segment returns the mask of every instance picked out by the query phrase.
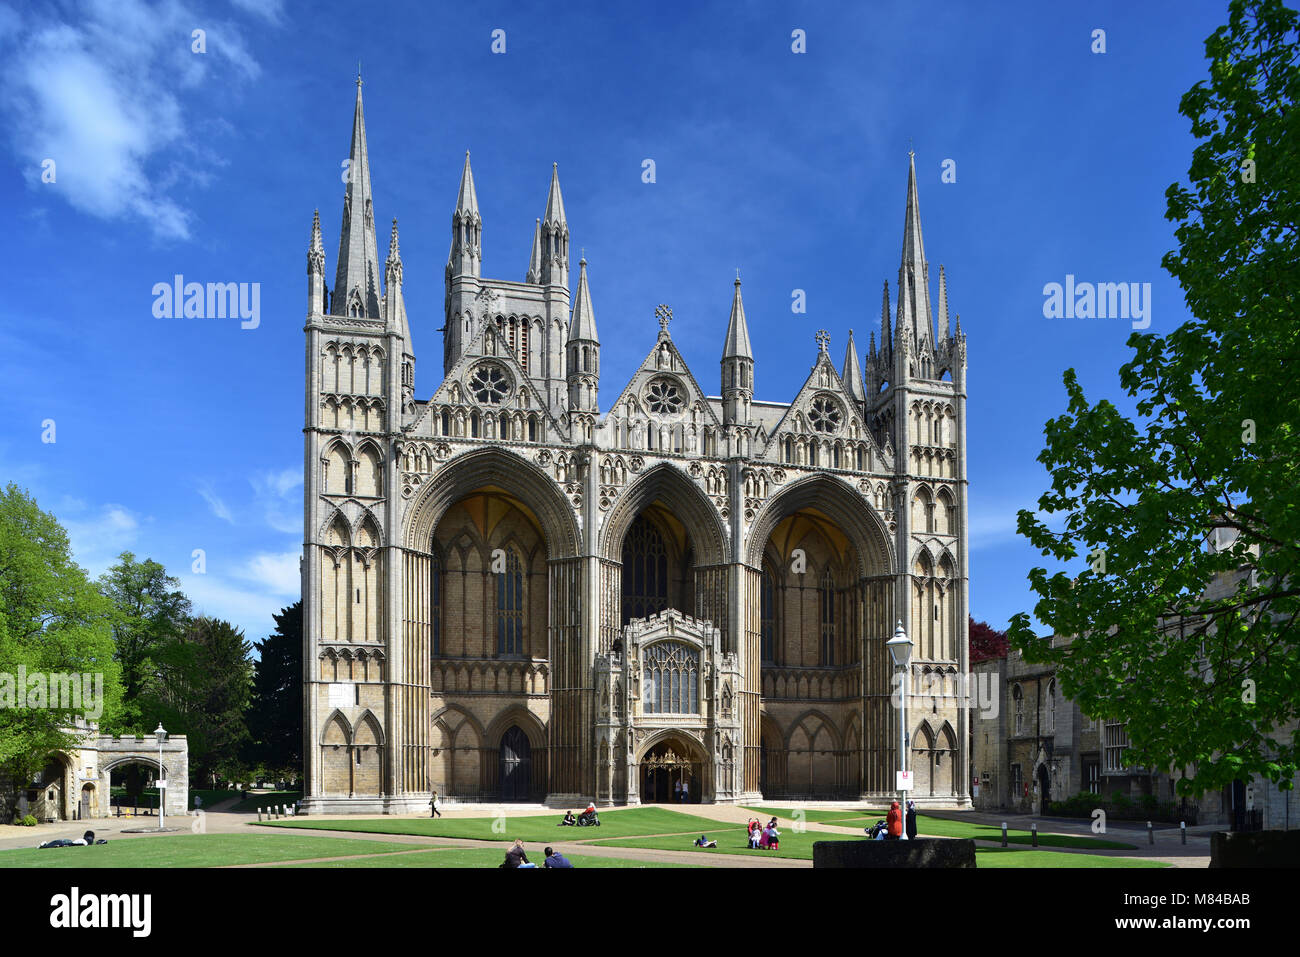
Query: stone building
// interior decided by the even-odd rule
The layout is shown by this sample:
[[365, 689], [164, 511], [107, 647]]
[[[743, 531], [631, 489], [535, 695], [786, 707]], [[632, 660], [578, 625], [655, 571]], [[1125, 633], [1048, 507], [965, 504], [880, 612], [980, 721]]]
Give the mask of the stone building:
[[[1175, 791], [1181, 770], [1142, 768], [1126, 764], [1124, 750], [1129, 744], [1124, 720], [1093, 720], [1060, 693], [1054, 664], [1029, 664], [1015, 651], [973, 665], [975, 673], [1001, 691], [1000, 707], [990, 714], [974, 713], [971, 778], [979, 784], [973, 801], [977, 808], [1014, 810], [1023, 813], [1042, 813], [1043, 802], [1062, 800], [1083, 792], [1098, 795], [1099, 804], [1118, 792], [1135, 801], [1148, 795], [1167, 805], [1182, 800]], [[1292, 792], [1257, 774], [1195, 798], [1194, 822], [1200, 824], [1220, 824], [1236, 829], [1283, 828], [1300, 822], [1300, 806]], [[1208, 601], [1222, 600], [1234, 592], [1243, 572], [1219, 575], [1202, 596]], [[1235, 532], [1217, 528], [1207, 542], [1211, 550], [1228, 549], [1235, 541]], [[1180, 637], [1192, 633], [1187, 620], [1171, 619], [1161, 626]], [[1294, 722], [1276, 731], [1284, 737], [1296, 731]], [[1054, 647], [1071, 640], [1060, 636], [1050, 637]]]
[[11, 806], [20, 814], [30, 814], [42, 822], [98, 818], [112, 815], [111, 780], [114, 772], [128, 765], [140, 765], [163, 777], [168, 783], [164, 796], [166, 814], [181, 817], [188, 813], [188, 744], [186, 735], [168, 735], [160, 750], [155, 736], [100, 735], [97, 723], [79, 717], [68, 729], [74, 736], [76, 747], [50, 753], [44, 768], [36, 779], [20, 787], [0, 776], [0, 806]]
[[[304, 596], [306, 812], [411, 812], [426, 809], [431, 789], [444, 800], [633, 803], [665, 799], [684, 783], [692, 800], [735, 801], [781, 796], [879, 799], [893, 793], [897, 728], [886, 642], [901, 619], [915, 640], [915, 673], [939, 674], [951, 691], [912, 704], [914, 761], [921, 803], [967, 804], [967, 715], [956, 705], [956, 675], [967, 668], [966, 344], [958, 321], [950, 328], [945, 277], [940, 269], [936, 306], [922, 240], [914, 162], [909, 171], [899, 285], [884, 288], [880, 330], [861, 359], [851, 332], [842, 364], [832, 363], [828, 335], [819, 332], [807, 380], [790, 402], [761, 401], [739, 278], [719, 304], [719, 394], [709, 395], [672, 339], [672, 310], [660, 305], [641, 367], [601, 406], [600, 279], [583, 258], [571, 273], [571, 240], [558, 173], [554, 168], [522, 281], [484, 276], [484, 227], [467, 152], [451, 220], [440, 373], [417, 393], [415, 343], [402, 296], [404, 274], [395, 219], [385, 260], [379, 261], [361, 88], [358, 82], [338, 259], [328, 284], [322, 230], [315, 217], [307, 259]], [[413, 327], [424, 338], [437, 328], [426, 318]], [[634, 324], [617, 330], [620, 342], [637, 335]]]

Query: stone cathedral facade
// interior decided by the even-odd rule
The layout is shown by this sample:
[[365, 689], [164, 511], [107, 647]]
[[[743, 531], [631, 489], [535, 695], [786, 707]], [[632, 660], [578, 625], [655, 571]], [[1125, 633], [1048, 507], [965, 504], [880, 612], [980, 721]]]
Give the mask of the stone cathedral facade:
[[[902, 620], [914, 641], [913, 685], [937, 673], [944, 683], [909, 702], [910, 758], [920, 804], [968, 805], [968, 714], [956, 704], [956, 676], [967, 671], [966, 345], [959, 322], [950, 330], [944, 274], [933, 308], [913, 164], [908, 179], [902, 260], [894, 290], [885, 283], [880, 329], [861, 360], [851, 333], [843, 363], [834, 364], [825, 332], [809, 343], [812, 369], [790, 402], [762, 402], [738, 278], [715, 316], [720, 335], [719, 378], [697, 377], [673, 341], [669, 308], [646, 317], [648, 354], [629, 382], [601, 388], [601, 346], [594, 309], [603, 282], [573, 258], [557, 169], [521, 280], [485, 277], [481, 218], [468, 153], [451, 219], [440, 376], [425, 353], [419, 383], [395, 219], [385, 259], [380, 261], [359, 80], [338, 256], [330, 284], [318, 215], [307, 254], [304, 620], [306, 811], [417, 813], [435, 789], [443, 800], [621, 804], [673, 800], [683, 785], [691, 801], [734, 802], [760, 799], [880, 799], [894, 793], [899, 717], [885, 642]], [[414, 325], [426, 345], [437, 326], [425, 316]]]

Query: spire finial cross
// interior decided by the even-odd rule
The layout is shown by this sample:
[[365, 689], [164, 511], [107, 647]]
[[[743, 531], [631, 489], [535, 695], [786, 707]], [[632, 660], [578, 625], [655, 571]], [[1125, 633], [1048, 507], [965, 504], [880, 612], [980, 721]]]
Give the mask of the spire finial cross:
[[363, 83], [362, 79], [361, 66], [361, 62], [359, 59], [358, 63], [357, 80], [357, 85], [359, 89]]
[[671, 308], [665, 304], [659, 304], [655, 310], [655, 314], [658, 320], [661, 332], [666, 334], [668, 331], [668, 325], [673, 316]]
[[830, 335], [826, 329], [819, 329], [816, 335], [816, 340], [818, 344], [820, 352], [827, 353], [830, 340]]

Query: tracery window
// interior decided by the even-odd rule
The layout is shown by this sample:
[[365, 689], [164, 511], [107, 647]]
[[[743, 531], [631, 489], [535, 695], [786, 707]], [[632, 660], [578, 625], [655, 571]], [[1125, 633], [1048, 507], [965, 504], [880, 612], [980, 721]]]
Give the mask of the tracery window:
[[627, 534], [623, 551], [623, 624], [632, 619], [650, 617], [668, 607], [668, 570], [667, 551], [661, 534], [653, 524], [640, 515], [633, 523]]
[[838, 405], [833, 399], [825, 396], [820, 396], [813, 399], [809, 415], [809, 420], [814, 430], [828, 434], [835, 433], [838, 429], [842, 418], [842, 414]]
[[1020, 685], [1017, 684], [1013, 690], [1014, 712], [1014, 722], [1015, 734], [1022, 734], [1024, 729], [1023, 698], [1023, 691]]
[[523, 575], [519, 557], [513, 549], [507, 549], [505, 571], [497, 574], [497, 642], [499, 655], [519, 655], [523, 653]]
[[510, 382], [504, 371], [498, 366], [491, 364], [484, 364], [475, 369], [470, 378], [468, 387], [479, 403], [496, 405], [501, 403], [510, 392]]
[[819, 589], [819, 595], [821, 607], [821, 664], [827, 666], [834, 665], [835, 627], [835, 581], [828, 566], [823, 573]]
[[642, 700], [644, 713], [689, 714], [700, 714], [699, 689], [699, 651], [685, 642], [659, 641], [647, 648], [643, 654]]
[[648, 407], [652, 413], [661, 415], [666, 414], [678, 414], [684, 406], [684, 397], [678, 385], [670, 379], [661, 377], [652, 381], [647, 388], [645, 398]]

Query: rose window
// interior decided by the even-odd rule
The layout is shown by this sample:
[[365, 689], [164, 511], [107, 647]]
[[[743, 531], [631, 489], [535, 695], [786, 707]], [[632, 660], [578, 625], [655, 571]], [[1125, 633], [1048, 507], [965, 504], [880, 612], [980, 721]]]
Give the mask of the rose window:
[[496, 405], [501, 403], [510, 392], [510, 384], [505, 372], [495, 365], [482, 365], [477, 368], [471, 376], [468, 384], [469, 388], [479, 403]]
[[661, 378], [651, 382], [647, 389], [645, 398], [650, 411], [655, 414], [675, 414], [681, 411], [684, 405], [684, 398], [680, 389], [677, 384], [670, 380]]
[[810, 422], [814, 430], [824, 433], [833, 433], [838, 429], [842, 417], [838, 404], [829, 398], [819, 397], [813, 400], [809, 416]]

